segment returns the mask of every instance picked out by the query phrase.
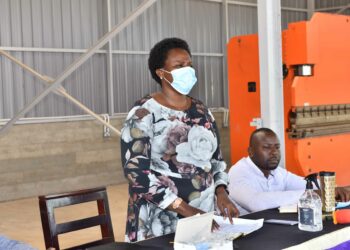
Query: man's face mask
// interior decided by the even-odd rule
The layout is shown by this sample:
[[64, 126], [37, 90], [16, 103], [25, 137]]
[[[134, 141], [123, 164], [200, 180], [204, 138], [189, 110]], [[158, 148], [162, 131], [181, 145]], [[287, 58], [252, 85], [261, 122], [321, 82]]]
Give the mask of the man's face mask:
[[175, 69], [170, 72], [163, 69], [160, 69], [163, 71], [171, 74], [173, 79], [173, 82], [168, 81], [164, 76], [164, 78], [176, 91], [184, 95], [190, 94], [189, 93], [197, 81], [197, 79], [195, 75], [195, 71], [192, 67], [186, 66], [188, 67], [184, 67], [177, 69]]

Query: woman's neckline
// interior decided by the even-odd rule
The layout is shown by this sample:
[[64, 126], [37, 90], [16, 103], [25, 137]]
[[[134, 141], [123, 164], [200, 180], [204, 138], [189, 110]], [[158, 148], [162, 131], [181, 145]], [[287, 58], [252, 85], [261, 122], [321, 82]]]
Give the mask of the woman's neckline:
[[154, 102], [160, 106], [161, 106], [168, 109], [182, 112], [187, 111], [192, 107], [193, 102], [193, 98], [189, 96], [186, 97], [188, 97], [190, 102], [188, 106], [186, 108], [180, 109], [171, 106], [171, 107], [161, 103], [153, 96], [157, 93], [151, 93], [153, 94], [149, 94], [149, 95]]

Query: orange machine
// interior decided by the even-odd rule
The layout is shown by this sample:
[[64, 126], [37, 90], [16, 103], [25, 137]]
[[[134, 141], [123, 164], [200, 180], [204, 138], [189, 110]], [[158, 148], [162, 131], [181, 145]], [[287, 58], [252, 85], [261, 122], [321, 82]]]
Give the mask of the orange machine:
[[[290, 171], [303, 176], [312, 172], [327, 171], [335, 171], [338, 185], [350, 184], [350, 152], [346, 152], [350, 144], [350, 16], [316, 13], [311, 20], [289, 24], [288, 29], [284, 31], [282, 35], [284, 84], [284, 110], [286, 157], [286, 168]], [[242, 157], [247, 155], [248, 139], [255, 127], [251, 126], [252, 119], [260, 117], [260, 95], [258, 41], [258, 34], [233, 37], [228, 44], [228, 67], [230, 107], [231, 157], [233, 164]]]

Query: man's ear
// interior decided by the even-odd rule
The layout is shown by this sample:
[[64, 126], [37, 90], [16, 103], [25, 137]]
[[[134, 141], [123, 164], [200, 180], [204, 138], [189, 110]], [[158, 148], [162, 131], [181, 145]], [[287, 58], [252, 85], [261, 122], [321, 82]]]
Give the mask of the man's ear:
[[158, 69], [155, 71], [157, 75], [160, 79], [163, 79], [164, 77], [164, 72], [162, 70]]
[[250, 158], [253, 157], [254, 154], [252, 148], [250, 147], [248, 147], [248, 154]]

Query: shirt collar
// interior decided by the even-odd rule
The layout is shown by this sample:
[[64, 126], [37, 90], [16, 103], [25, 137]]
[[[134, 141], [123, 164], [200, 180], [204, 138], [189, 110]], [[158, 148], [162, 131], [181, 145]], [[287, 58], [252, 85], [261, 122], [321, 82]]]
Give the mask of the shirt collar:
[[[258, 167], [251, 159], [248, 155], [246, 158], [246, 159], [248, 163], [248, 164], [251, 168], [256, 174], [261, 176], [265, 178], [266, 178], [264, 174]], [[270, 171], [270, 176], [269, 174], [268, 179], [275, 176], [275, 172], [277, 168], [274, 170]]]

